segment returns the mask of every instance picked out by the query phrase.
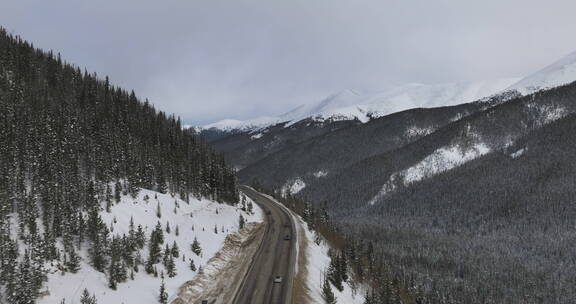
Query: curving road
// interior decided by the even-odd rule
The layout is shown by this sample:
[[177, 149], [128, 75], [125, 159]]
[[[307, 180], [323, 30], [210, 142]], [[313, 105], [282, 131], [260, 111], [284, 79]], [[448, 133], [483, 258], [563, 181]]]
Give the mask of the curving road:
[[[233, 301], [233, 304], [291, 304], [291, 298], [296, 258], [296, 229], [292, 218], [282, 206], [260, 193], [249, 187], [241, 186], [241, 190], [262, 208], [266, 216], [266, 229], [258, 250], [254, 256], [250, 266]], [[282, 283], [274, 283], [275, 276], [281, 276]], [[284, 239], [288, 234], [289, 240]]]

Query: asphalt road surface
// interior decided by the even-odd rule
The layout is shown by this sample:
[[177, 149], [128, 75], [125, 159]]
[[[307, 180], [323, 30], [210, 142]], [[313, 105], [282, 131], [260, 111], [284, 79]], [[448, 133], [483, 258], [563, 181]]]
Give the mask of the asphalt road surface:
[[[296, 244], [295, 225], [286, 210], [265, 196], [249, 187], [243, 186], [239, 189], [259, 205], [264, 212], [266, 220], [266, 229], [261, 243], [253, 259], [250, 267], [234, 299], [233, 304], [290, 304], [296, 257]], [[277, 276], [281, 277], [282, 282], [278, 283], [273, 281]]]

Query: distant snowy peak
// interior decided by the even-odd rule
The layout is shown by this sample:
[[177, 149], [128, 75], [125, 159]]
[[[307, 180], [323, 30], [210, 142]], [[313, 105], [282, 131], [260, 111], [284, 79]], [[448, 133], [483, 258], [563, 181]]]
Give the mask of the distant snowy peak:
[[360, 102], [353, 106], [339, 108], [319, 113], [326, 118], [331, 116], [340, 117], [352, 116], [364, 122], [372, 118], [385, 116], [394, 113], [414, 108], [428, 108], [446, 106], [450, 106], [475, 101], [493, 95], [508, 87], [513, 83], [517, 82], [519, 78], [507, 78], [490, 81], [482, 81], [458, 83], [435, 84], [431, 85], [413, 83], [408, 84], [375, 94], [363, 96], [359, 98]]
[[549, 66], [529, 76], [522, 78], [508, 78], [486, 81], [481, 81], [458, 83], [434, 84], [433, 85], [413, 83], [400, 86], [374, 94], [360, 94], [352, 90], [344, 90], [328, 97], [318, 102], [302, 105], [284, 114], [274, 117], [262, 117], [244, 121], [228, 119], [204, 126], [200, 129], [217, 129], [225, 131], [255, 131], [280, 123], [288, 123], [284, 126], [289, 126], [305, 118], [309, 118], [319, 121], [350, 120], [357, 119], [364, 123], [371, 119], [414, 108], [428, 108], [454, 105], [486, 99], [497, 94], [504, 96], [509, 93], [526, 95], [545, 89], [556, 87], [576, 81], [576, 51]]
[[361, 94], [352, 90], [344, 90], [330, 96], [318, 102], [302, 105], [286, 113], [276, 117], [262, 117], [255, 119], [243, 121], [235, 120], [224, 120], [202, 127], [207, 130], [213, 128], [226, 131], [255, 131], [276, 124], [286, 122], [287, 127], [303, 119], [310, 118], [317, 121], [336, 120], [350, 120], [357, 119], [364, 123], [371, 119], [414, 108], [424, 108], [448, 106], [475, 101], [495, 94], [507, 88], [520, 78], [508, 78], [490, 81], [480, 81], [464, 83], [452, 83], [431, 85], [411, 83], [373, 94]]
[[226, 131], [231, 131], [235, 130], [240, 131], [254, 131], [283, 122], [295, 122], [335, 108], [347, 106], [355, 102], [360, 99], [360, 95], [352, 90], [344, 90], [326, 98], [318, 103], [314, 103], [301, 105], [288, 112], [276, 117], [268, 117], [268, 116], [242, 121], [241, 120], [227, 119], [203, 126], [202, 129], [216, 129]]
[[250, 131], [260, 129], [281, 122], [279, 117], [260, 117], [258, 118], [241, 121], [242, 120], [226, 119], [210, 124], [204, 126], [199, 128], [207, 130], [210, 129], [215, 129], [225, 131], [235, 131], [233, 130], [242, 131]]
[[362, 95], [352, 91], [344, 91], [328, 98], [318, 104], [309, 105], [310, 110], [308, 115], [301, 118], [310, 118], [321, 121], [326, 120], [346, 120], [357, 119], [364, 123], [371, 119], [414, 108], [427, 108], [454, 105], [478, 100], [482, 98], [496, 94], [519, 80], [518, 78], [507, 78], [490, 81], [481, 81], [462, 83], [435, 84], [431, 85], [414, 83], [407, 84], [374, 94], [366, 94]]
[[541, 90], [556, 87], [576, 81], [576, 52], [573, 52], [547, 67], [531, 75], [526, 77], [509, 87], [508, 90], [515, 90], [523, 95], [527, 95]]
[[332, 95], [323, 100], [319, 103], [316, 104], [314, 103], [308, 106], [303, 106], [307, 110], [303, 113], [299, 113], [298, 117], [304, 117], [313, 116], [313, 115], [334, 109], [351, 106], [356, 104], [361, 101], [362, 97], [360, 94], [352, 90], [347, 89]]

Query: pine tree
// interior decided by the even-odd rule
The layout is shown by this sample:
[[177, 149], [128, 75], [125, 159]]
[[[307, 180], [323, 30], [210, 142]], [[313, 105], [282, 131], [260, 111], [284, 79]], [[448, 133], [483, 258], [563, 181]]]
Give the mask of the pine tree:
[[368, 293], [368, 290], [365, 294], [364, 301], [364, 304], [378, 304], [377, 298], [374, 292], [374, 290], [373, 289], [371, 293]]
[[166, 266], [166, 270], [169, 277], [173, 277], [176, 276], [176, 268], [174, 258], [172, 255], [169, 255], [167, 261]]
[[131, 215], [129, 226], [128, 237], [131, 243], [134, 244], [136, 243], [136, 234], [134, 221], [132, 216]]
[[163, 170], [160, 170], [160, 174], [158, 176], [158, 182], [157, 180], [158, 188], [158, 192], [162, 193], [163, 194], [167, 193], [168, 189], [168, 185], [167, 184], [165, 176], [164, 178], [164, 174]]
[[166, 233], [170, 234], [171, 232], [171, 230], [169, 222], [167, 220], [166, 227]]
[[342, 281], [346, 282], [348, 279], [348, 273], [347, 275], [348, 269], [348, 264], [347, 260], [346, 255], [343, 251], [339, 256], [339, 264], [338, 262], [340, 276], [342, 280]]
[[33, 282], [34, 278], [34, 274], [31, 263], [29, 251], [27, 249], [24, 254], [24, 258], [19, 265], [19, 272], [16, 285], [19, 287], [16, 290], [15, 299], [15, 303], [34, 303], [38, 290], [34, 287]]
[[329, 283], [328, 280], [329, 279], [324, 278], [322, 288], [322, 295], [324, 299], [326, 304], [336, 304], [336, 300]]
[[97, 301], [95, 295], [90, 295], [89, 291], [85, 288], [83, 291], [80, 301], [81, 304], [97, 304]]
[[141, 249], [144, 247], [145, 243], [145, 234], [141, 225], [138, 225], [137, 232], [136, 230], [135, 237], [135, 242], [137, 247]]
[[163, 304], [167, 304], [168, 299], [168, 295], [165, 289], [165, 284], [163, 279], [160, 287], [159, 296], [159, 303]]
[[179, 249], [177, 245], [176, 241], [174, 241], [171, 249], [171, 253], [173, 257], [178, 258], [179, 256]]
[[163, 235], [163, 231], [159, 222], [158, 222], [154, 231], [151, 233], [149, 245], [149, 259], [152, 263], [153, 264], [158, 263], [160, 260], [161, 252], [160, 245], [163, 243], [164, 239]]
[[191, 248], [192, 252], [196, 254], [198, 257], [201, 254], [202, 250], [198, 241], [196, 237], [195, 236], [193, 243], [192, 242]]
[[192, 271], [196, 271], [197, 269], [196, 267], [193, 259], [190, 259], [190, 268]]
[[106, 226], [98, 213], [100, 208], [99, 203], [95, 200], [95, 196], [92, 182], [89, 183], [87, 198], [91, 201], [88, 214], [87, 227], [88, 236], [91, 241], [92, 245], [90, 249], [92, 264], [97, 271], [104, 272], [106, 261], [105, 254], [107, 241], [107, 236], [108, 232]]
[[121, 195], [122, 187], [120, 182], [118, 180], [115, 184], [114, 198], [117, 203], [119, 203], [121, 200]]
[[112, 193], [110, 188], [109, 185], [106, 185], [106, 192], [105, 196], [106, 208], [106, 212], [110, 213], [111, 212], [112, 202]]
[[178, 236], [179, 236], [179, 225], [176, 225], [175, 230], [175, 235]]
[[117, 262], [113, 261], [112, 262], [110, 266], [110, 270], [108, 278], [109, 278], [108, 285], [110, 289], [116, 290], [117, 288], [117, 281], [115, 277], [115, 270], [114, 272], [115, 264]]
[[243, 216], [241, 214], [239, 217], [239, 229], [243, 229], [245, 224], [245, 220]]
[[331, 260], [329, 265], [327, 277], [330, 282], [340, 291], [344, 290], [343, 289], [342, 281], [341, 270], [339, 263], [339, 260], [337, 255], [332, 253], [329, 253]]
[[151, 274], [155, 273], [154, 272], [154, 263], [152, 259], [150, 259], [146, 262], [145, 267], [145, 269], [146, 273]]
[[172, 256], [171, 250], [168, 244], [166, 244], [165, 247], [163, 254], [163, 263], [166, 267], [168, 259]]
[[68, 261], [66, 265], [69, 271], [73, 273], [77, 273], [80, 268], [80, 258], [79, 256], [74, 249], [75, 248], [71, 248], [69, 251], [68, 255], [69, 255]]
[[159, 218], [161, 218], [162, 214], [161, 213], [161, 209], [159, 203], [159, 202], [157, 203], [156, 216]]

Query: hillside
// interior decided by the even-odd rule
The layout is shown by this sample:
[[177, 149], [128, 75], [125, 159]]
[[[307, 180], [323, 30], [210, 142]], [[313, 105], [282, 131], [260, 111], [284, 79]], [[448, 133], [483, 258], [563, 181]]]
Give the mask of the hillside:
[[[147, 244], [141, 247], [137, 243], [134, 250], [123, 252], [121, 261], [129, 266], [121, 276], [125, 276], [125, 280], [118, 280], [116, 289], [111, 289], [109, 273], [97, 271], [90, 263], [91, 255], [85, 243], [78, 246], [78, 270], [72, 273], [65, 262], [55, 261], [46, 266], [47, 280], [40, 291], [43, 296], [36, 302], [42, 304], [58, 303], [64, 299], [68, 303], [78, 303], [85, 288], [95, 296], [99, 303], [158, 303], [160, 286], [164, 282], [166, 292], [170, 301], [177, 296], [179, 287], [195, 278], [198, 274], [213, 271], [214, 265], [208, 265], [209, 260], [223, 247], [226, 237], [239, 232], [240, 216], [244, 217], [246, 222], [263, 221], [263, 214], [256, 204], [252, 204], [253, 212], [246, 212], [237, 207], [227, 205], [204, 199], [192, 199], [186, 202], [172, 195], [141, 189], [135, 198], [129, 195], [121, 195], [120, 200], [112, 204], [109, 211], [101, 210], [100, 215], [104, 224], [109, 227], [111, 239], [119, 238], [123, 241], [139, 240], [140, 235], [144, 237]], [[157, 229], [160, 224], [163, 241], [159, 247], [161, 251], [161, 262], [153, 266], [152, 273], [147, 273], [145, 264], [150, 252], [148, 236]], [[192, 247], [196, 239], [200, 253], [194, 253]], [[58, 242], [58, 250], [65, 250], [63, 244]], [[106, 204], [105, 200], [101, 200], [102, 205]]]
[[[306, 184], [325, 178], [363, 159], [401, 147], [433, 132], [459, 118], [473, 113], [482, 107], [475, 104], [447, 108], [410, 110], [375, 119], [365, 124], [357, 124], [334, 130], [323, 135], [309, 138], [301, 135], [302, 140], [277, 151], [273, 151], [268, 155], [254, 162], [239, 172], [239, 176], [243, 181], [260, 180], [265, 186], [280, 187], [289, 184], [297, 179], [301, 180]], [[271, 138], [278, 142], [282, 140], [282, 134], [275, 133], [265, 134], [263, 137], [253, 141], [242, 149], [238, 149], [227, 152], [229, 159], [233, 162], [236, 158], [235, 154], [255, 149]], [[297, 124], [289, 128], [301, 134], [309, 130], [310, 126]], [[215, 148], [222, 147], [216, 143]]]
[[[540, 129], [529, 132], [504, 149], [496, 150], [461, 166], [407, 186], [402, 186], [380, 197], [374, 205], [351, 216], [342, 217], [342, 224], [348, 227], [357, 227], [362, 224], [360, 229], [349, 228], [380, 243], [383, 254], [392, 268], [403, 267], [402, 271], [422, 283], [421, 289], [432, 288], [421, 282], [434, 281], [435, 288], [444, 290], [457, 303], [469, 302], [485, 303], [489, 302], [530, 303], [571, 303], [576, 295], [572, 283], [576, 277], [576, 265], [572, 258], [576, 251], [573, 219], [576, 214], [574, 202], [574, 158], [576, 116], [570, 115]], [[383, 235], [377, 236], [373, 231], [380, 231]]]
[[[235, 206], [239, 201], [234, 172], [214, 150], [201, 138], [183, 130], [179, 119], [158, 111], [147, 101], [141, 102], [134, 93], [113, 86], [107, 77], [103, 79], [64, 62], [59, 55], [37, 49], [27, 42], [0, 30], [0, 302], [15, 303], [33, 303], [38, 296], [44, 296], [46, 303], [55, 303], [63, 298], [78, 299], [82, 286], [88, 286], [104, 298], [116, 293], [102, 290], [106, 286], [118, 290], [117, 295], [125, 294], [124, 286], [146, 286], [153, 281], [156, 286], [145, 297], [156, 302], [159, 283], [153, 276], [158, 268], [176, 266], [177, 271], [190, 276], [182, 267], [186, 261], [176, 263], [169, 255], [161, 254], [164, 244], [163, 231], [168, 231], [168, 221], [184, 230], [196, 221], [184, 221], [183, 214], [192, 212], [206, 218], [197, 220], [198, 229], [219, 230], [218, 237], [205, 241], [207, 255], [195, 261], [201, 264], [218, 249], [224, 234], [234, 232], [241, 213]], [[165, 241], [177, 240], [181, 251], [190, 257], [190, 232], [179, 238], [167, 237]], [[160, 228], [155, 228], [154, 210], [159, 207], [164, 215]], [[136, 232], [127, 230], [130, 217], [144, 230]], [[144, 285], [133, 284], [129, 275], [138, 268], [141, 272], [135, 275]], [[77, 289], [64, 291], [59, 285], [76, 283]], [[225, 214], [219, 217], [210, 217], [210, 213], [218, 209]], [[167, 279], [167, 289], [173, 289], [177, 281]], [[204, 228], [212, 218], [215, 222]]]

